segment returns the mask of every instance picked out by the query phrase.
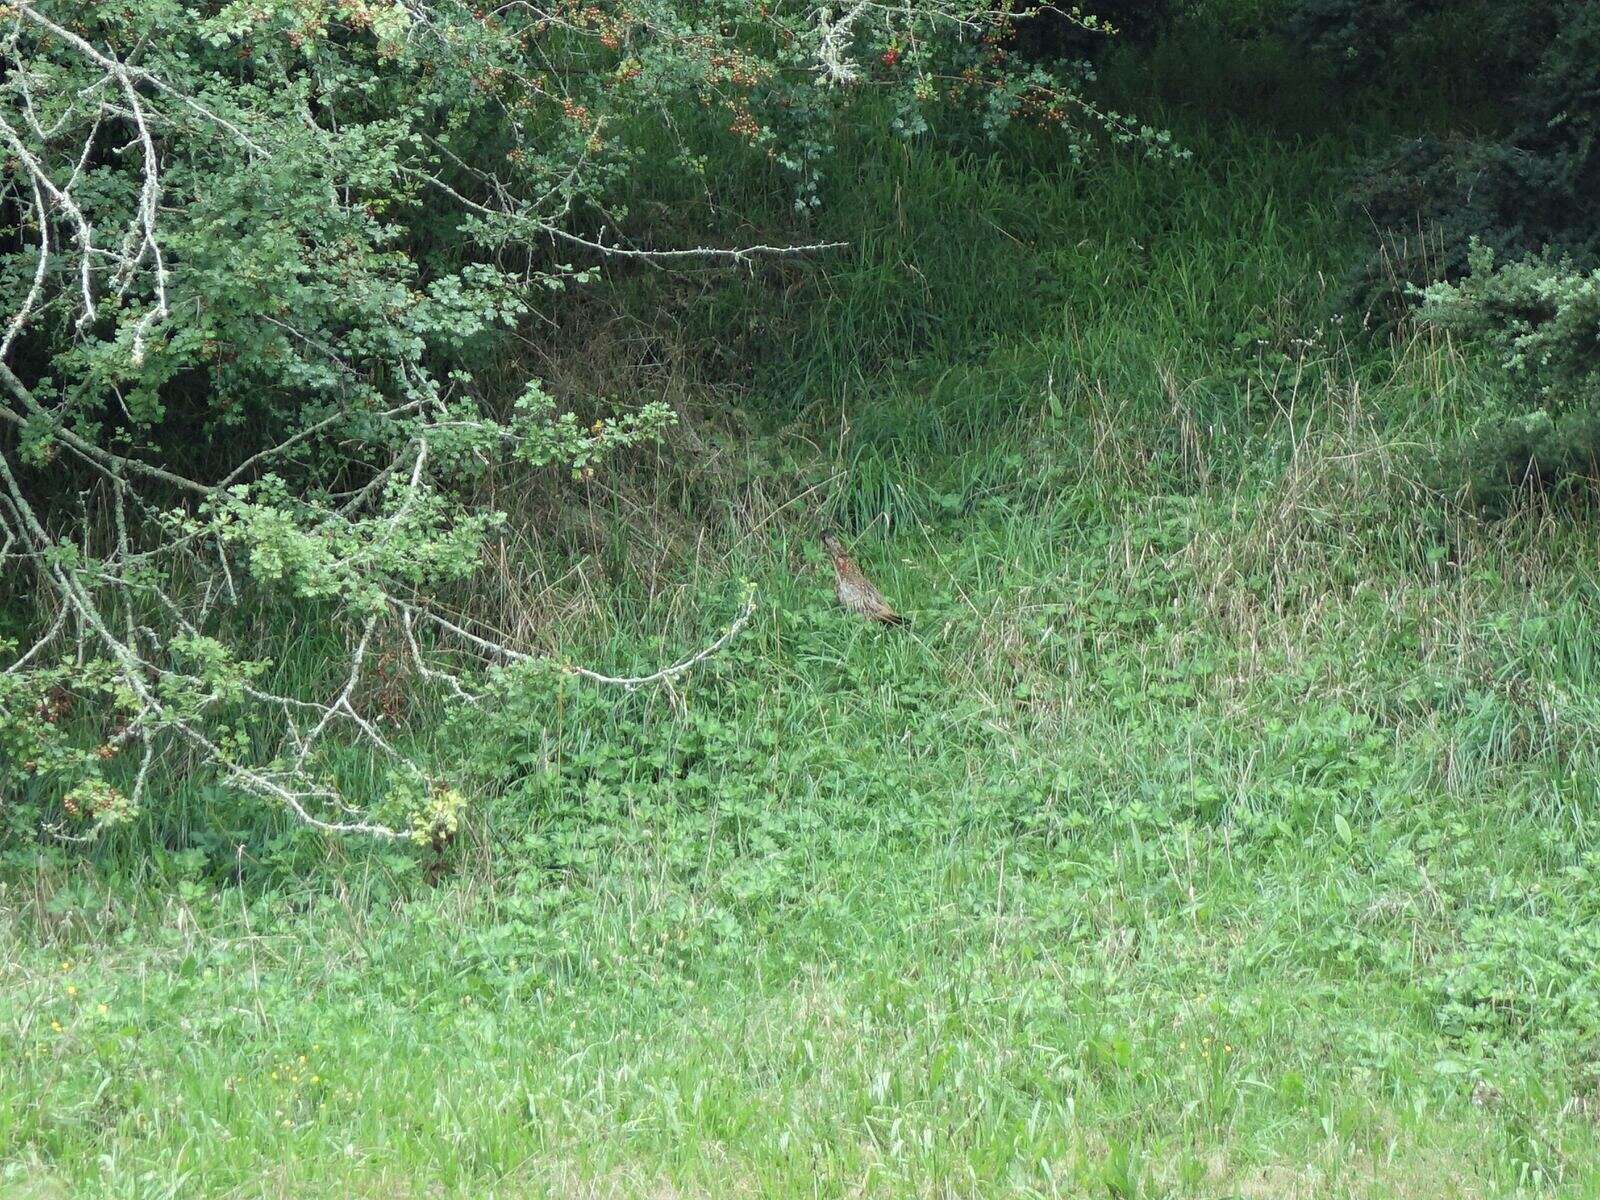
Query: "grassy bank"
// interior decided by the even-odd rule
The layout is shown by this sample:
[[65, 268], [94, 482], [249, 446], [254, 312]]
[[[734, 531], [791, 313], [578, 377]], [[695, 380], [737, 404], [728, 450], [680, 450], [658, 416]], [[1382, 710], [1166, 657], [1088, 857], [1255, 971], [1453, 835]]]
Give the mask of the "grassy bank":
[[[1024, 155], [1001, 166], [870, 144], [829, 218], [857, 249], [816, 275], [756, 280], [683, 317], [693, 335], [723, 322], [772, 418], [744, 439], [706, 423], [698, 463], [592, 488], [571, 502], [592, 554], [572, 576], [526, 576], [526, 608], [572, 658], [614, 667], [669, 656], [722, 618], [731, 578], [752, 577], [763, 599], [751, 632], [677, 689], [625, 694], [564, 685], [543, 711], [431, 735], [473, 762], [492, 738], [504, 765], [474, 768], [478, 816], [435, 887], [403, 860], [306, 836], [208, 833], [204, 804], [158, 832], [169, 848], [139, 867], [114, 844], [86, 862], [10, 860], [0, 902], [0, 1191], [9, 1196], [1600, 1196], [1600, 897], [1594, 814], [1600, 674], [1593, 525], [1532, 511], [1490, 527], [1453, 515], [1422, 492], [1426, 450], [1469, 418], [1487, 380], [1440, 338], [1353, 341], [1326, 302], [1358, 237], [1331, 202], [1352, 142], [1215, 123], [1187, 131], [1193, 161], [1155, 165], [1113, 158], [1077, 171]], [[914, 622], [904, 632], [862, 627], [836, 611], [813, 533], [825, 521], [848, 530], [868, 571]], [[667, 552], [643, 553], [651, 530], [683, 530]]]

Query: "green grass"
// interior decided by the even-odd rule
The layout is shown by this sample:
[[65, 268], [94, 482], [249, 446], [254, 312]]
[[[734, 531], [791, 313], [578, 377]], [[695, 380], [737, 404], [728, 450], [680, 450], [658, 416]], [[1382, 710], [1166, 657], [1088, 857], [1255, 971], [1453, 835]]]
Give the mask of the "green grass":
[[[404, 856], [243, 824], [204, 793], [88, 859], [10, 854], [0, 891], [0, 1195], [23, 1197], [950, 1196], [1397, 1197], [1600, 1196], [1600, 859], [1595, 812], [1600, 749], [1600, 610], [1592, 525], [1534, 510], [1494, 527], [1450, 515], [1415, 484], [1429, 450], [1468, 420], [1492, 380], [1437, 338], [1352, 348], [1326, 300], [1357, 238], [1329, 204], [1352, 139], [1287, 140], [1225, 125], [1189, 133], [1196, 161], [1171, 167], [1109, 159], [1078, 175], [1021, 154], [1005, 168], [864, 144], [877, 165], [832, 217], [861, 248], [781, 302], [757, 283], [718, 302], [763, 315], [753, 385], [790, 419], [692, 464], [591, 490], [572, 507], [600, 535], [576, 575], [523, 598], [566, 654], [608, 666], [655, 661], [714, 627], [740, 574], [761, 586], [760, 618], [735, 647], [672, 692], [611, 693], [571, 684], [452, 728], [419, 709], [416, 732], [481, 795], [473, 826], [432, 888]], [[914, 624], [882, 632], [837, 613], [813, 533], [823, 520], [850, 530], [865, 566]], [[690, 526], [706, 538], [678, 537], [643, 569], [652, 533]]]

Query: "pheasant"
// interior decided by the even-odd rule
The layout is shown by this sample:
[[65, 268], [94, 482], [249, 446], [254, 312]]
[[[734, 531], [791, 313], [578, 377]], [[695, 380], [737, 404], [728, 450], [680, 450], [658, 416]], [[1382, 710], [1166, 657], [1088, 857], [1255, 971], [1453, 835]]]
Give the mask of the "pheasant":
[[831, 532], [822, 535], [822, 546], [832, 558], [836, 574], [836, 596], [841, 605], [849, 612], [883, 624], [898, 625], [906, 621], [884, 599], [878, 590], [865, 576], [837, 537]]

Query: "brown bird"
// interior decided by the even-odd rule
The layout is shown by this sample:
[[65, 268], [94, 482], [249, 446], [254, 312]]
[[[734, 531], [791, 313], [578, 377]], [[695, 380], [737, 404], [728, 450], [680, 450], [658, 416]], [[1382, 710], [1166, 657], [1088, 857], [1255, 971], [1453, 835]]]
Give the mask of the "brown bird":
[[836, 574], [836, 596], [841, 605], [851, 613], [888, 625], [899, 625], [906, 621], [884, 599], [878, 590], [865, 576], [838, 538], [831, 531], [822, 534], [822, 546], [832, 558]]

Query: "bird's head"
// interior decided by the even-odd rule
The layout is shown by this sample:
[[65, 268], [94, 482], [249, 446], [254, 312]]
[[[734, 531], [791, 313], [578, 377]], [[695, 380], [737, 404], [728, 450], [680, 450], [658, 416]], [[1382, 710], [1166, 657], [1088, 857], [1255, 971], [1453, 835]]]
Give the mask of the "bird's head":
[[845, 547], [833, 531], [825, 531], [821, 536], [821, 544], [827, 553], [836, 558], [845, 554]]

